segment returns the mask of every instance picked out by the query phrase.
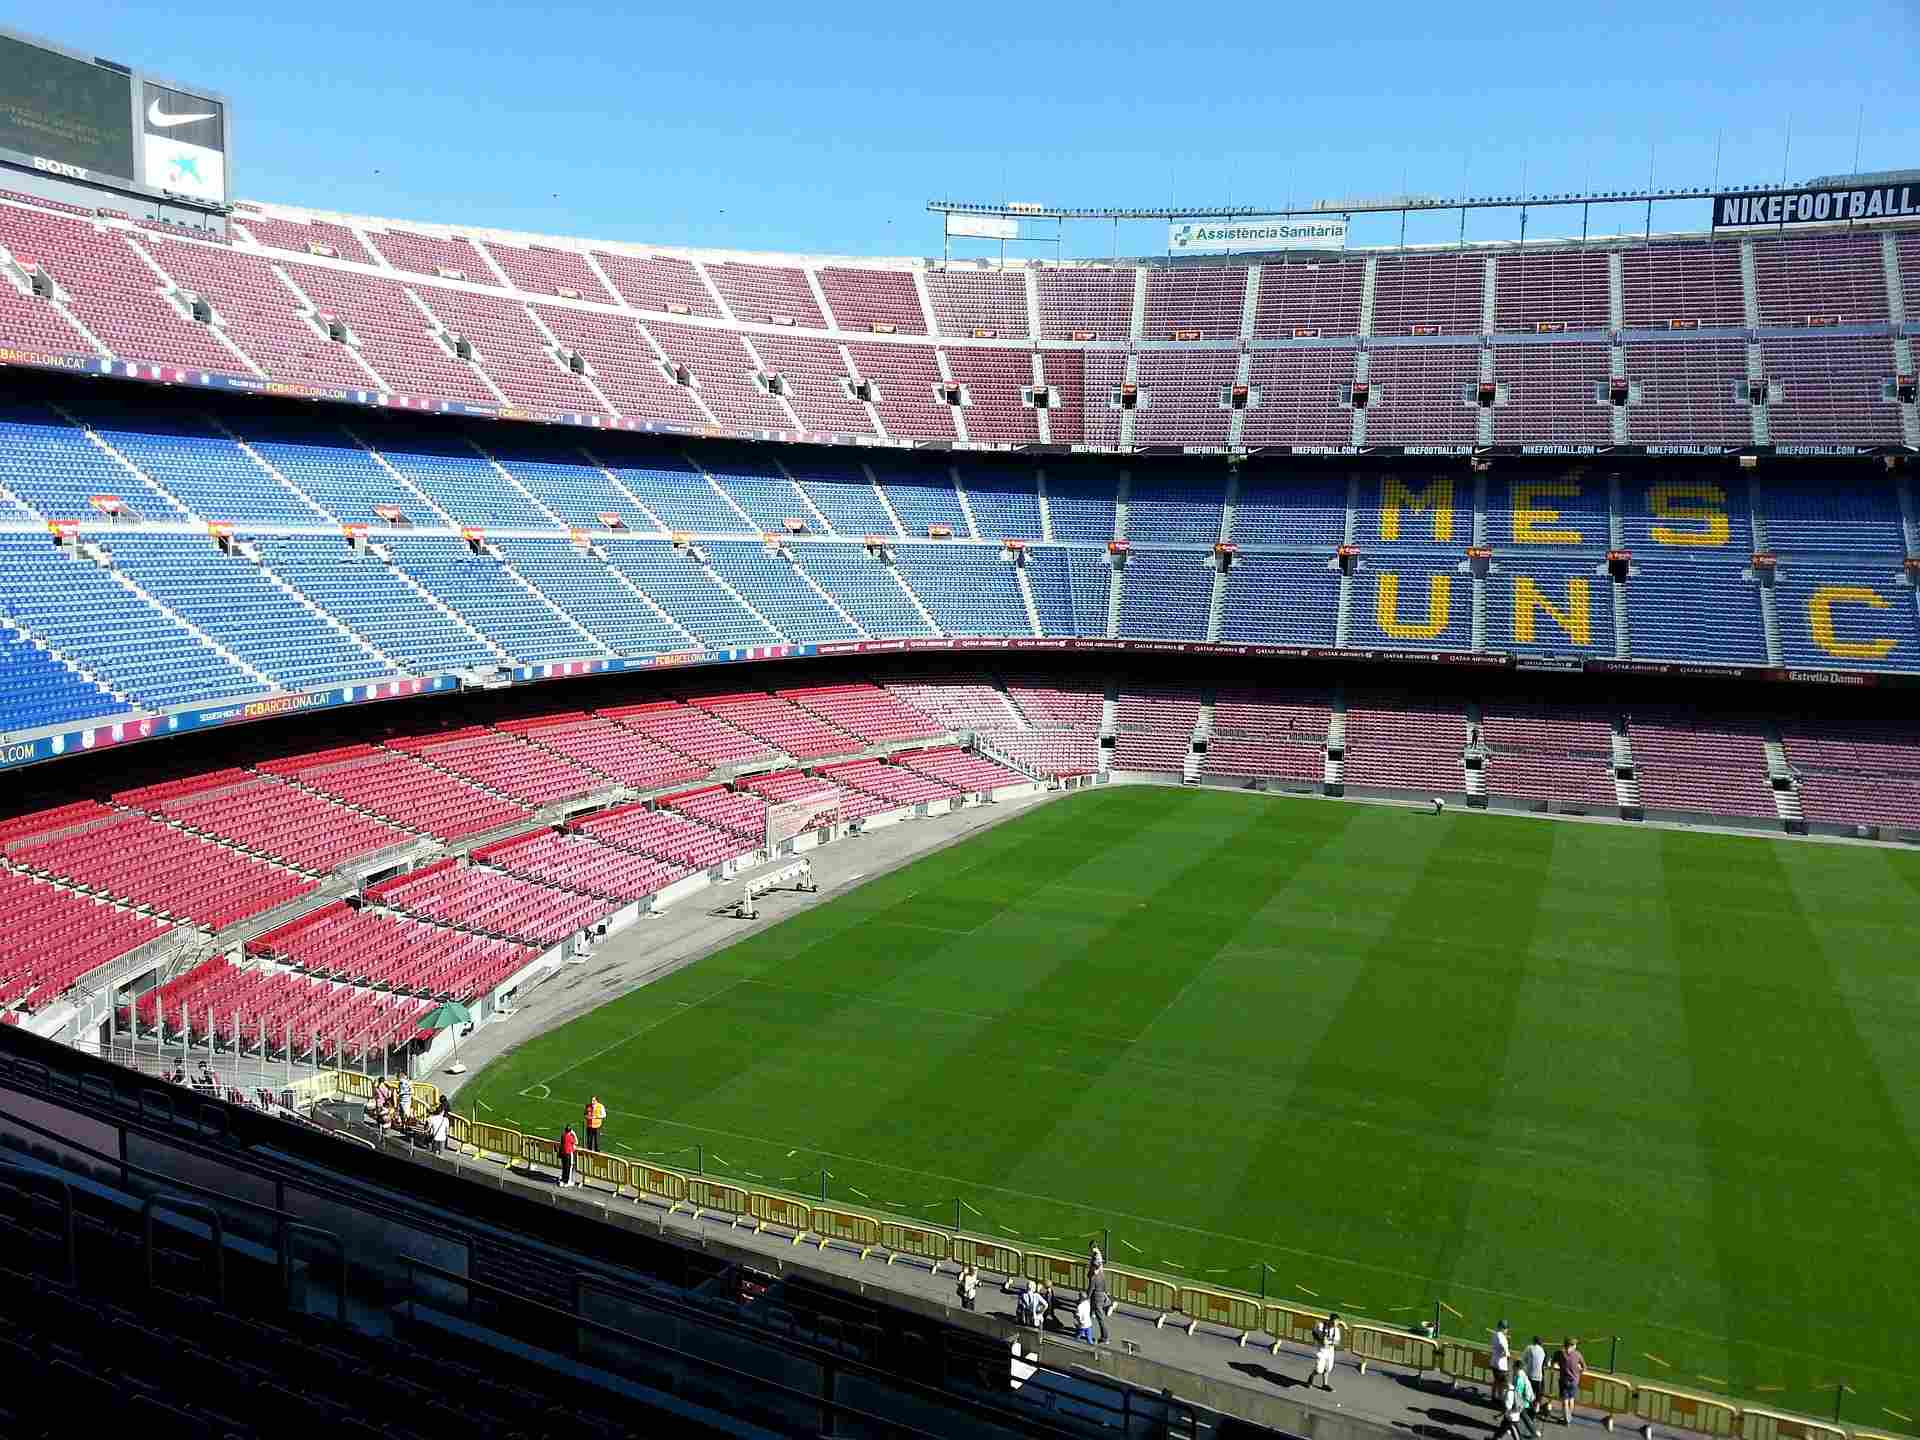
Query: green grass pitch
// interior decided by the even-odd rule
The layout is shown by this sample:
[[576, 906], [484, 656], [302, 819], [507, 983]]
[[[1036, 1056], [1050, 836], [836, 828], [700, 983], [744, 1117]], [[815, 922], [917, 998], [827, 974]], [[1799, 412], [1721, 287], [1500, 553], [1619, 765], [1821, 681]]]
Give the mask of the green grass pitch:
[[952, 1223], [1040, 1248], [1083, 1249], [1089, 1233], [1111, 1229], [1113, 1258], [1205, 1282], [1255, 1289], [1264, 1261], [1268, 1294], [1409, 1323], [1446, 1302], [1450, 1332], [1482, 1335], [1504, 1315], [1518, 1336], [1580, 1334], [1599, 1367], [1618, 1332], [1621, 1369], [1829, 1414], [1843, 1381], [1849, 1422], [1903, 1431], [1920, 1411], [1920, 1365], [1911, 1349], [1920, 1229], [1920, 855], [1879, 849], [1122, 786], [1061, 800], [894, 871], [524, 1045], [488, 1067], [462, 1097], [525, 1129], [556, 1135], [595, 1091], [609, 1107], [608, 1149], [707, 1170], [817, 1195], [824, 1168], [832, 1197]]

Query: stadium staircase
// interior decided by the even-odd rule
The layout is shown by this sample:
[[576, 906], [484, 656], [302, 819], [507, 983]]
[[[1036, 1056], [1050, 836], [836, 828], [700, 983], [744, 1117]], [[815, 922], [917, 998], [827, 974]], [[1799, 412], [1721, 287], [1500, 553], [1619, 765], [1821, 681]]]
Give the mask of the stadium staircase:
[[[1217, 643], [1220, 637], [1226, 609], [1229, 571], [1215, 558], [1208, 612], [1206, 638], [1209, 643]], [[1238, 470], [1230, 472], [1227, 479], [1218, 539], [1221, 544], [1231, 543], [1239, 491]]]
[[[129, 710], [137, 708], [131, 697], [113, 686], [45, 640], [29, 634], [9, 617], [0, 614], [0, 637], [13, 637], [18, 643], [30, 646], [50, 661], [65, 670], [112, 702], [111, 710]], [[23, 731], [33, 727], [17, 727]]]
[[1215, 692], [1206, 689], [1197, 712], [1188, 749], [1183, 761], [1182, 783], [1191, 784], [1198, 783], [1214, 728], [1216, 704]]
[[1323, 792], [1331, 797], [1344, 795], [1344, 764], [1346, 737], [1346, 703], [1344, 687], [1336, 687], [1329, 703], [1329, 716], [1323, 775]]
[[393, 675], [405, 675], [407, 666], [379, 649], [373, 642], [315, 603], [303, 592], [278, 575], [263, 559], [255, 547], [243, 541], [235, 545], [237, 561], [254, 565], [264, 582], [284, 594], [296, 604], [313, 615], [316, 623], [334, 631], [365, 654], [368, 658], [385, 666]]
[[209, 650], [256, 682], [263, 693], [280, 689], [274, 680], [142, 587], [131, 575], [114, 564], [108, 551], [95, 543], [81, 546], [81, 557], [76, 564], [89, 560], [98, 565], [121, 587], [183, 631], [199, 644]]
[[1106, 774], [1112, 767], [1112, 756], [1118, 733], [1118, 682], [1111, 679], [1106, 683], [1101, 711], [1099, 735], [1099, 771]]
[[1022, 564], [1016, 564], [1013, 568], [1024, 611], [1033, 636], [1039, 637], [1045, 634], [1026, 566]]
[[1623, 818], [1636, 819], [1643, 815], [1639, 786], [1628, 733], [1617, 715], [1610, 724], [1610, 748], [1616, 800]]
[[[1040, 520], [1040, 534], [1037, 538], [1043, 541], [1051, 541], [1053, 537], [1053, 526], [1046, 468], [1039, 466], [1035, 472], [1036, 496]], [[1026, 538], [1024, 537], [1000, 537], [1004, 538]]]
[[996, 673], [992, 678], [992, 686], [1006, 710], [1015, 728], [1022, 730], [1032, 730], [1034, 727], [1029, 717], [1012, 694], [1004, 677]]
[[861, 639], [871, 638], [871, 632], [826, 589], [804, 570], [791, 550], [783, 547], [780, 553], [797, 581], [805, 585]]
[[[702, 648], [697, 638], [611, 561], [605, 550], [596, 547], [593, 552], [595, 559], [605, 565], [608, 577], [616, 586], [629, 592], [651, 613], [665, 625], [680, 636], [687, 647], [694, 649]], [[795, 572], [812, 585], [812, 580], [795, 566]]]
[[773, 463], [792, 490], [807, 525], [817, 534], [830, 534], [834, 532], [834, 528], [783, 460], [776, 456], [772, 456]]
[[230, 428], [218, 414], [209, 412], [206, 417], [213, 427], [261, 470], [272, 478], [285, 493], [296, 502], [312, 510], [320, 523], [338, 524], [339, 520], [308, 495], [242, 437]]
[[382, 452], [350, 427], [343, 425], [342, 429], [347, 436], [388, 478], [397, 488], [397, 494], [414, 497], [418, 501], [423, 515], [431, 515], [437, 523], [452, 529], [461, 528], [452, 516], [429, 496], [426, 490], [413, 484]]
[[983, 535], [980, 531], [965, 484], [962, 470], [958, 465], [948, 467], [948, 472], [966, 527], [967, 537], [977, 540], [986, 540], [1010, 537], [993, 537]]
[[1790, 764], [1777, 726], [1769, 724], [1762, 740], [1766, 761], [1768, 780], [1777, 814], [1784, 827], [1790, 830], [1805, 832], [1805, 815], [1798, 788], [1798, 779]]
[[388, 573], [419, 596], [425, 604], [438, 612], [475, 642], [493, 653], [502, 664], [514, 664], [515, 660], [512, 654], [494, 642], [434, 593], [395, 563], [390, 549], [383, 544], [368, 542], [365, 552], [380, 563]]
[[741, 606], [782, 643], [791, 643], [789, 636], [773, 623], [769, 616], [751, 603], [748, 598], [722, 576], [710, 565], [702, 565], [701, 569], [716, 586]]
[[1002, 748], [988, 735], [976, 731], [969, 734], [970, 744], [983, 757], [1020, 774], [1036, 784], [1045, 782], [1046, 776], [1028, 761], [1017, 758]]
[[[939, 408], [944, 410], [953, 427], [955, 440], [964, 445], [969, 442], [964, 405], [944, 405]], [[934, 355], [940, 379], [944, 385], [952, 385], [956, 380], [948, 354], [944, 348], [935, 348]], [[895, 524], [899, 523], [896, 515]]]
[[133, 519], [140, 521], [190, 521], [199, 519], [161, 484], [148, 474], [90, 425], [60, 404], [49, 401], [47, 408], [78, 430], [88, 442], [133, 479], [135, 495], [154, 494], [176, 513], [170, 514], [146, 514], [128, 497], [121, 497]]
[[891, 577], [911, 606], [934, 636], [940, 636], [946, 633], [938, 623], [932, 612], [912, 588], [895, 564], [889, 558], [882, 562], [885, 572]]
[[526, 503], [545, 517], [558, 530], [568, 529], [567, 523], [506, 468], [493, 453], [489, 451], [477, 441], [467, 437], [473, 450], [489, 467], [506, 486]]
[[1489, 748], [1485, 741], [1482, 708], [1477, 701], [1470, 701], [1465, 705], [1466, 741], [1462, 751], [1463, 785], [1469, 807], [1484, 809], [1488, 802], [1487, 766], [1489, 762]]

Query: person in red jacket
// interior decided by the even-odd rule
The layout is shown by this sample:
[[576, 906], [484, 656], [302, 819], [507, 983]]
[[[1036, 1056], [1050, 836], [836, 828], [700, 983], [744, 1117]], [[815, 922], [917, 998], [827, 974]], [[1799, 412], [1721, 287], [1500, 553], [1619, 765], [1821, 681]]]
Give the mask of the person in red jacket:
[[559, 1142], [560, 1168], [560, 1185], [564, 1187], [580, 1183], [573, 1178], [573, 1159], [577, 1144], [577, 1135], [570, 1123], [564, 1130]]

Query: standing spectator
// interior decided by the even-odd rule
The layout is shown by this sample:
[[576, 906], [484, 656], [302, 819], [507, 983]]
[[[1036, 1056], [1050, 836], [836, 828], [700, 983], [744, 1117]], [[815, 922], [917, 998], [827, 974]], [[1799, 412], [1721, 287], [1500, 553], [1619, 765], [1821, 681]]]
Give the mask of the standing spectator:
[[1493, 1332], [1491, 1345], [1492, 1399], [1496, 1408], [1504, 1406], [1512, 1368], [1511, 1341], [1507, 1321], [1502, 1318]]
[[1099, 1343], [1106, 1343], [1110, 1339], [1106, 1319], [1114, 1307], [1108, 1293], [1103, 1267], [1090, 1272], [1087, 1294], [1092, 1306], [1093, 1323], [1097, 1330]]
[[450, 1124], [448, 1115], [445, 1111], [437, 1109], [428, 1116], [426, 1127], [431, 1149], [434, 1153], [444, 1153], [449, 1147], [449, 1136]]
[[565, 1128], [559, 1142], [560, 1178], [559, 1184], [564, 1188], [578, 1183], [573, 1177], [574, 1156], [577, 1144], [577, 1135], [570, 1123]]
[[601, 1149], [600, 1142], [601, 1130], [607, 1114], [606, 1108], [596, 1096], [591, 1096], [585, 1108], [584, 1120], [586, 1132], [587, 1148], [597, 1154]]
[[1037, 1284], [1029, 1282], [1028, 1288], [1022, 1293], [1022, 1304], [1025, 1322], [1037, 1330], [1043, 1329], [1045, 1320], [1050, 1308], [1050, 1301]]
[[1326, 1319], [1314, 1327], [1316, 1346], [1314, 1369], [1307, 1382], [1307, 1388], [1313, 1389], [1316, 1376], [1321, 1382], [1321, 1388], [1332, 1394], [1331, 1378], [1338, 1350], [1344, 1339], [1344, 1329], [1337, 1312], [1330, 1312]]
[[1533, 1413], [1537, 1416], [1544, 1413], [1549, 1403], [1545, 1385], [1546, 1354], [1540, 1335], [1535, 1335], [1522, 1353], [1521, 1368], [1526, 1375], [1533, 1393]]
[[978, 1277], [977, 1268], [970, 1262], [961, 1268], [957, 1284], [957, 1293], [964, 1311], [973, 1312], [976, 1308]]
[[1089, 1275], [1104, 1268], [1104, 1258], [1100, 1246], [1091, 1243], [1089, 1247], [1088, 1261]]
[[1087, 1343], [1093, 1343], [1093, 1308], [1087, 1294], [1083, 1293], [1077, 1304], [1075, 1312], [1077, 1339]]
[[410, 1077], [403, 1074], [398, 1081], [398, 1100], [401, 1120], [404, 1124], [412, 1116], [413, 1083]]
[[1560, 1373], [1559, 1388], [1563, 1411], [1561, 1423], [1570, 1426], [1574, 1417], [1574, 1403], [1578, 1395], [1581, 1378], [1586, 1368], [1584, 1357], [1578, 1347], [1578, 1338], [1567, 1337], [1556, 1357]]

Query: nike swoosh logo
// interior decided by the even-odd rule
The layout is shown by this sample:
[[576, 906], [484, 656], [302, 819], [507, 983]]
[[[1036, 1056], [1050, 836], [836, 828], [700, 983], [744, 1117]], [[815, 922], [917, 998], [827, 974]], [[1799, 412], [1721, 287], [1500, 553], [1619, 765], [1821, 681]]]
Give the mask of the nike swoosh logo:
[[150, 103], [147, 117], [150, 123], [157, 128], [163, 129], [215, 118], [215, 112], [173, 114], [163, 111], [160, 102], [157, 98]]

